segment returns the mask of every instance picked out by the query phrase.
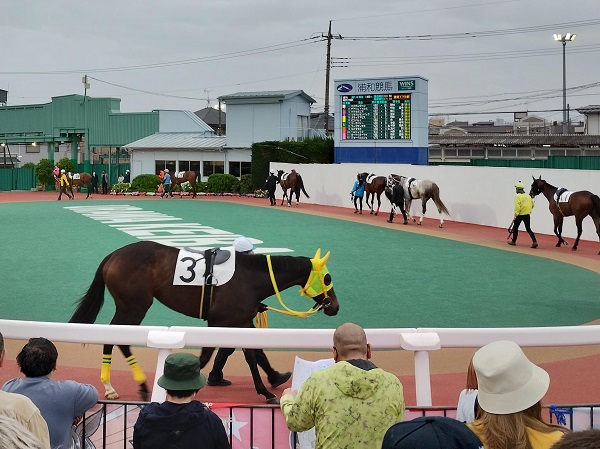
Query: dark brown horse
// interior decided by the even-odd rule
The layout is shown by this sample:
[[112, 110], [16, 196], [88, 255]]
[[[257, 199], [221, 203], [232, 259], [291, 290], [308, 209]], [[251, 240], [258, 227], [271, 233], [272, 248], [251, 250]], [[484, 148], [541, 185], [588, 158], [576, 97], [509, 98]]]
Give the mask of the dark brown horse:
[[[92, 193], [92, 185], [91, 187], [92, 176], [88, 173], [83, 172], [81, 173], [71, 173], [67, 173], [67, 177], [69, 181], [69, 187], [67, 188], [74, 197], [74, 186], [81, 187], [86, 187], [87, 191], [86, 200], [90, 197]], [[56, 185], [58, 190], [58, 183], [57, 181]]]
[[547, 198], [549, 205], [549, 209], [554, 218], [554, 233], [558, 238], [557, 247], [569, 244], [561, 237], [562, 233], [563, 217], [575, 216], [577, 231], [577, 237], [571, 250], [577, 250], [578, 245], [582, 231], [582, 222], [585, 217], [591, 216], [594, 222], [599, 239], [600, 239], [600, 197], [588, 191], [566, 192], [565, 188], [562, 192], [567, 194], [568, 198], [565, 202], [561, 200], [565, 198], [559, 193], [559, 198], [555, 197], [558, 189], [540, 178], [533, 180], [530, 191], [530, 195], [534, 197], [541, 193]]
[[[290, 173], [286, 173], [282, 170], [277, 170], [278, 176], [278, 181], [283, 191], [282, 201], [281, 205], [283, 205], [286, 197], [288, 198], [288, 207], [291, 206], [292, 198], [294, 193], [296, 197], [296, 206], [300, 205], [299, 204], [300, 191], [302, 191], [307, 198], [310, 198], [306, 191], [305, 192], [303, 181], [301, 175], [292, 169]], [[289, 196], [288, 195], [287, 190], [291, 190]]]
[[[79, 300], [79, 304], [70, 321], [74, 323], [93, 323], [103, 305], [105, 286], [115, 300], [116, 310], [110, 324], [129, 325], [139, 325], [152, 304], [154, 298], [173, 310], [191, 317], [199, 318], [203, 286], [186, 284], [204, 275], [204, 271], [196, 272], [204, 259], [204, 253], [180, 258], [180, 249], [149, 241], [141, 241], [123, 247], [106, 256], [97, 269], [94, 279], [85, 295]], [[275, 286], [281, 291], [296, 285], [305, 285], [302, 293], [317, 302], [313, 307], [323, 310], [326, 315], [333, 316], [338, 313], [339, 306], [330, 275], [325, 265], [330, 253], [322, 258], [318, 250], [314, 258], [302, 257], [251, 255], [235, 252], [235, 270], [230, 280], [212, 288], [210, 306], [202, 316], [210, 327], [226, 327], [251, 328], [262, 301], [275, 293]], [[270, 403], [277, 403], [277, 397], [265, 388], [258, 371], [255, 349], [244, 350], [244, 355], [251, 371], [257, 393], [265, 396]], [[105, 388], [105, 398], [116, 399], [118, 395], [110, 383], [110, 367], [113, 345], [104, 345], [101, 380]], [[140, 386], [140, 396], [147, 397], [148, 392], [146, 378], [127, 345], [118, 345], [131, 367], [134, 378]], [[203, 368], [209, 361], [215, 348], [203, 347], [200, 356], [200, 364]], [[173, 285], [177, 264], [177, 274], [183, 285]], [[270, 272], [268, 258], [273, 268]], [[270, 277], [271, 272], [275, 278], [273, 282]]]
[[[374, 174], [370, 174], [365, 172], [359, 174], [365, 181], [366, 204], [370, 209], [370, 214], [378, 215], [380, 209], [381, 203], [381, 194], [385, 191], [386, 187], [386, 176], [378, 176]], [[374, 211], [374, 202], [376, 196], [378, 202], [378, 206], [376, 211]]]
[[184, 171], [180, 172], [173, 172], [171, 176], [171, 184], [172, 182], [171, 191], [175, 185], [179, 186], [180, 198], [182, 195], [182, 189], [181, 185], [186, 182], [189, 182], [192, 188], [192, 198], [196, 198], [196, 185], [198, 174], [194, 171]]

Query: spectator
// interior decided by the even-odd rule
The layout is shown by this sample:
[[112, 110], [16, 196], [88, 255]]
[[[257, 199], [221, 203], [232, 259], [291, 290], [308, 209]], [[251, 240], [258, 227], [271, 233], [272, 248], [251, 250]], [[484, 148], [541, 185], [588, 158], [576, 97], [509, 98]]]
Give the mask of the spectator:
[[518, 236], [518, 232], [521, 222], [523, 222], [528, 233], [532, 240], [531, 248], [537, 248], [538, 246], [535, 235], [531, 229], [530, 224], [530, 217], [534, 204], [531, 196], [524, 191], [525, 185], [519, 180], [515, 185], [516, 193], [514, 201], [515, 206], [514, 209], [514, 219], [512, 227], [512, 239], [507, 242], [510, 246], [515, 246]]
[[102, 193], [104, 195], [108, 194], [108, 177], [105, 170], [103, 170], [101, 175], [101, 179]]
[[560, 439], [567, 430], [563, 427], [548, 424], [543, 421], [541, 400], [546, 393], [550, 382], [548, 373], [528, 360], [519, 346], [511, 341], [496, 341], [483, 347], [476, 352], [473, 358], [473, 365], [476, 372], [478, 384], [478, 399], [480, 410], [477, 419], [468, 425], [482, 441], [485, 449], [507, 449], [522, 448], [547, 449]]
[[118, 180], [118, 182], [119, 184], [124, 182], [124, 177], [122, 173], [119, 173]]
[[45, 338], [31, 338], [18, 355], [17, 362], [21, 371], [26, 377], [22, 379], [13, 379], [5, 383], [2, 388], [5, 391], [21, 394], [30, 398], [39, 409], [47, 423], [50, 437], [50, 444], [53, 449], [65, 449], [70, 447], [71, 441], [70, 429], [74, 421], [80, 417], [98, 402], [98, 393], [94, 386], [80, 383], [71, 380], [55, 381], [51, 379], [56, 367], [58, 352], [54, 344]]
[[220, 418], [203, 404], [194, 398], [198, 391], [206, 385], [206, 380], [200, 371], [200, 365], [198, 357], [188, 353], [176, 353], [168, 356], [165, 361], [164, 368], [164, 373], [158, 380], [157, 384], [166, 390], [166, 401], [162, 403], [153, 402], [142, 409], [134, 426], [133, 437], [133, 449], [160, 449], [167, 448], [190, 449], [200, 448], [207, 449], [230, 449], [229, 441], [223, 424]]
[[469, 423], [473, 421], [477, 414], [478, 403], [477, 400], [477, 389], [478, 387], [476, 374], [473, 365], [472, 358], [468, 367], [466, 384], [466, 388], [460, 392], [458, 402], [456, 419], [463, 422]]
[[65, 172], [65, 168], [60, 171], [59, 183], [60, 185], [59, 196], [57, 200], [59, 200], [60, 202], [63, 193], [67, 195], [67, 196], [71, 201], [74, 197], [69, 193], [67, 189], [70, 185], [70, 184]]
[[600, 429], [589, 429], [587, 430], [579, 431], [565, 434], [560, 440], [551, 447], [551, 449], [596, 449], [600, 448]]
[[126, 170], [124, 177], [123, 183], [130, 183], [130, 170]]
[[[213, 368], [209, 374], [208, 381], [208, 386], [228, 386], [233, 383], [229, 380], [224, 378], [223, 370], [229, 356], [233, 354], [236, 348], [219, 348], [215, 357]], [[272, 387], [275, 388], [287, 382], [291, 376], [291, 372], [280, 373], [271, 366], [266, 355], [262, 349], [257, 349], [255, 352], [258, 365], [260, 366], [267, 375], [269, 381]], [[248, 238], [241, 236], [234, 240], [234, 247], [236, 252], [247, 254], [253, 254], [256, 248]]]
[[481, 442], [473, 432], [464, 424], [450, 418], [438, 416], [424, 416], [408, 421], [397, 423], [391, 426], [386, 433], [383, 440], [382, 449], [481, 449]]
[[299, 392], [289, 389], [284, 390], [280, 405], [288, 427], [292, 431], [305, 431], [314, 427], [316, 435], [316, 449], [351, 448], [380, 448], [385, 433], [392, 424], [403, 420], [405, 410], [402, 385], [396, 376], [377, 367], [369, 360], [371, 356], [371, 348], [367, 341], [365, 331], [358, 325], [351, 323], [344, 323], [334, 331], [332, 353], [336, 363], [330, 367], [313, 373], [302, 386]]
[[276, 205], [275, 193], [278, 180], [274, 170], [270, 170], [270, 172], [265, 184], [265, 190], [267, 190], [271, 207]]
[[[351, 193], [355, 209], [355, 213], [362, 214], [363, 203], [363, 199], [365, 190], [365, 183], [361, 175], [362, 174], [358, 174], [357, 179], [354, 184]], [[356, 203], [359, 202], [360, 206], [360, 213]]]
[[92, 182], [91, 180], [92, 186], [92, 193], [99, 193], [98, 187], [99, 179], [97, 173], [94, 171], [92, 175]]
[[42, 449], [43, 447], [36, 436], [26, 428], [23, 427], [18, 421], [7, 416], [0, 416], [0, 448], [5, 449]]
[[[47, 425], [39, 410], [29, 398], [20, 394], [10, 393], [0, 390], [0, 417], [6, 417], [14, 419], [32, 433], [40, 442], [40, 447], [44, 449], [50, 448], [50, 443], [48, 429]], [[0, 367], [2, 366], [6, 354], [3, 335], [0, 332]], [[8, 448], [11, 447], [0, 443], [0, 448]], [[1, 423], [0, 428], [4, 427], [4, 423]], [[0, 441], [4, 438], [0, 436]]]
[[168, 169], [164, 169], [163, 187], [163, 191], [161, 194], [161, 199], [165, 196], [173, 198], [173, 194], [170, 190], [171, 184], [171, 179], [170, 174]]

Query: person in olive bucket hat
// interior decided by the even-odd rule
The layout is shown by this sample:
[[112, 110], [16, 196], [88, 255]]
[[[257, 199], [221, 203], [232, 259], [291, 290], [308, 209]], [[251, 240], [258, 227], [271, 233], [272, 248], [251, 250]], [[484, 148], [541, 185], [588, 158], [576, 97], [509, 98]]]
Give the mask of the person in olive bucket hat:
[[189, 353], [176, 353], [168, 356], [165, 361], [164, 373], [158, 380], [158, 385], [166, 390], [166, 401], [162, 403], [153, 402], [142, 409], [134, 427], [133, 438], [133, 449], [148, 449], [172, 447], [182, 449], [197, 448], [201, 442], [202, 448], [213, 449], [225, 449], [230, 447], [227, 435], [223, 423], [219, 417], [202, 403], [194, 399], [197, 392], [206, 385], [206, 379], [200, 371], [199, 358]]

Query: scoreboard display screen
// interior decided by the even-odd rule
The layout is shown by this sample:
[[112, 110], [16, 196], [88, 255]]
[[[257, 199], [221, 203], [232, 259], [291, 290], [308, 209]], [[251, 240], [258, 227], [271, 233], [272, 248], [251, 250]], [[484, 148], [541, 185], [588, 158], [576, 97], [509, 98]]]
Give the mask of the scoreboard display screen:
[[411, 93], [394, 93], [392, 94], [352, 95], [343, 95], [341, 100], [342, 113], [341, 140], [388, 140], [411, 139]]

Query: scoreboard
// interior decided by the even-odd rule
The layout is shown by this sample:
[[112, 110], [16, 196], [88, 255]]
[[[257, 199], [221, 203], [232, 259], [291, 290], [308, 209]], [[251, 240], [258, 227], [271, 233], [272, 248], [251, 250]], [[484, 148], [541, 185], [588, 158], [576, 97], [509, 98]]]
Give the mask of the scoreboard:
[[388, 94], [341, 95], [341, 141], [356, 140], [392, 140], [411, 139], [411, 93], [392, 93]]

